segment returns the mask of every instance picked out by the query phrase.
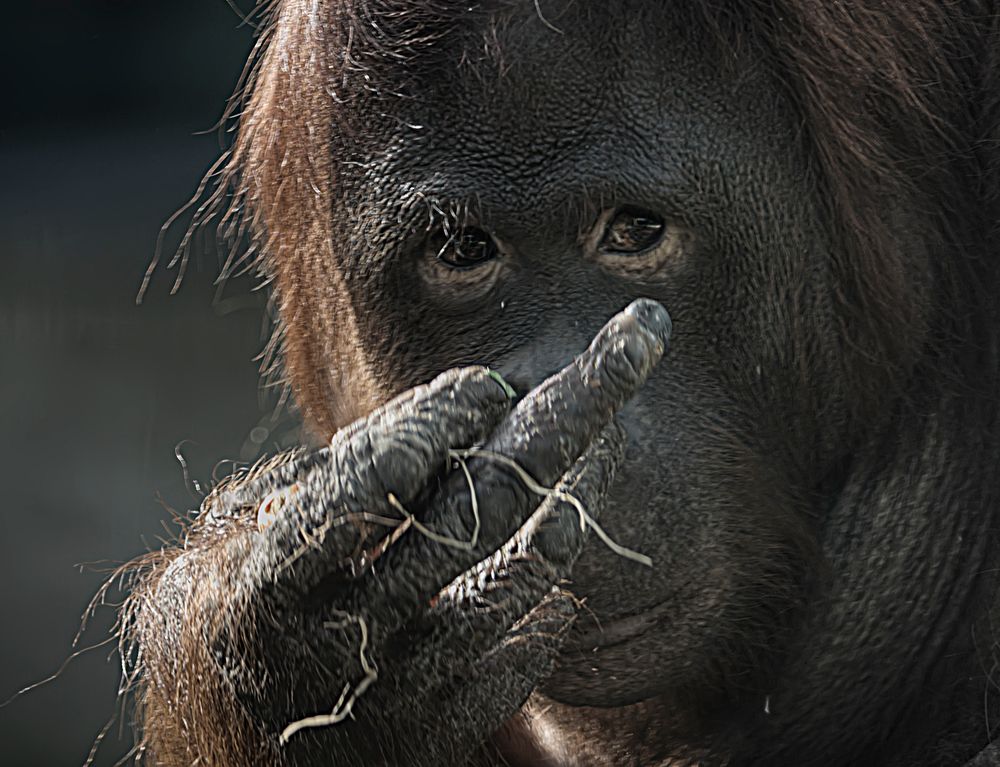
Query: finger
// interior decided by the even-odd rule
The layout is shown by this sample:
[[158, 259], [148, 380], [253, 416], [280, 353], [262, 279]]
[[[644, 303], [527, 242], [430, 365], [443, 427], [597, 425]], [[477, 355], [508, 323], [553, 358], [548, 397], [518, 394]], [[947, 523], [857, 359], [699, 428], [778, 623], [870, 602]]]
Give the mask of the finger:
[[403, 521], [390, 504], [389, 496], [410, 501], [446, 463], [449, 448], [470, 445], [485, 438], [509, 410], [510, 398], [504, 385], [484, 367], [450, 370], [427, 385], [414, 389], [337, 434], [327, 448], [304, 454], [240, 489], [245, 499], [257, 499], [257, 503], [275, 506], [270, 526], [263, 530], [252, 564], [264, 578], [280, 573], [280, 578], [304, 593], [335, 567], [363, 549], [368, 537], [385, 534]]
[[547, 485], [554, 483], [610, 421], [613, 416], [637, 391], [666, 350], [671, 330], [671, 320], [661, 304], [647, 299], [636, 300], [606, 324], [585, 351], [564, 369], [544, 382], [527, 396], [491, 437], [486, 447], [508, 455], [541, 483]]
[[590, 523], [581, 512], [581, 508], [592, 521], [597, 521], [605, 505], [607, 495], [616, 474], [624, 459], [626, 434], [618, 422], [612, 421], [556, 487], [557, 492], [547, 498], [540, 510], [541, 523], [530, 539], [531, 551], [559, 570], [560, 577], [566, 577], [582, 550]]
[[[435, 767], [446, 764], [464, 764], [485, 740], [520, 708], [539, 682], [549, 674], [562, 642], [576, 615], [575, 599], [563, 592], [553, 592], [533, 610], [523, 626], [512, 632], [466, 677], [442, 680], [418, 704], [415, 698], [407, 699], [405, 713], [393, 705], [399, 703], [398, 694], [391, 685], [399, 673], [388, 663], [379, 663], [377, 682], [354, 702], [350, 716], [337, 723], [295, 734], [287, 745], [293, 763], [333, 758], [334, 763], [381, 764], [394, 767]], [[373, 728], [372, 736], [363, 738], [348, 734], [348, 730], [363, 725]], [[411, 738], [407, 733], [441, 733], [442, 737]], [[348, 753], [338, 741], [338, 735], [351, 740]], [[405, 733], [396, 726], [402, 720], [408, 724]]]
[[[527, 488], [526, 475], [547, 486], [563, 475], [644, 381], [665, 350], [670, 332], [669, 316], [660, 304], [647, 300], [635, 302], [603, 328], [585, 353], [529, 394], [491, 436], [479, 457], [470, 458], [471, 488], [462, 472], [452, 472], [422, 518], [423, 529], [435, 531], [435, 537], [410, 532], [382, 556], [382, 577], [357, 584], [353, 597], [355, 606], [371, 606], [390, 629], [396, 627], [448, 583], [509, 540], [538, 506], [539, 495]], [[442, 540], [468, 542], [467, 546], [443, 545]]]
[[447, 370], [427, 384], [410, 389], [338, 432], [328, 447], [308, 452], [291, 453], [268, 462], [236, 484], [225, 487], [218, 504], [230, 508], [251, 505], [276, 488], [290, 485], [300, 480], [311, 470], [330, 470], [332, 461], [340, 461], [340, 468], [354, 477], [354, 484], [363, 487], [395, 485], [395, 494], [408, 497], [427, 475], [433, 472], [444, 461], [442, 445], [471, 444], [481, 439], [493, 429], [510, 408], [510, 391], [496, 373], [480, 366]]
[[411, 700], [446, 678], [467, 675], [513, 626], [545, 599], [556, 584], [567, 578], [587, 539], [587, 527], [576, 503], [586, 509], [589, 519], [597, 519], [624, 452], [624, 435], [616, 424], [606, 429], [557, 486], [559, 493], [549, 497], [508, 545], [451, 583], [436, 599], [432, 609], [416, 618], [391, 640], [398, 650], [389, 654], [406, 658], [408, 674], [398, 676], [415, 685], [410, 691], [400, 688], [397, 700]]

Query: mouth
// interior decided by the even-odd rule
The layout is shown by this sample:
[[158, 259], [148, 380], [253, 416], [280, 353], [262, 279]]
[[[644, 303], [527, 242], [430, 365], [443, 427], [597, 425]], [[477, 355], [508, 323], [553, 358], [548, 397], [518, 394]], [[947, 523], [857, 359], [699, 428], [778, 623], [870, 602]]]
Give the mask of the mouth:
[[563, 651], [572, 652], [586, 651], [602, 647], [607, 647], [624, 643], [644, 635], [660, 625], [668, 617], [671, 607], [667, 602], [661, 602], [639, 613], [627, 616], [601, 620], [584, 609], [566, 640]]
[[[476, 594], [480, 596], [509, 586], [511, 574], [518, 559], [532, 556], [532, 539], [552, 517], [539, 508], [506, 544], [455, 579], [438, 594], [434, 601], [446, 600], [457, 602]], [[668, 619], [673, 606], [666, 601], [657, 603], [646, 609], [631, 615], [602, 619], [586, 608], [586, 600], [582, 598], [580, 614], [567, 636], [563, 648], [563, 653], [576, 653], [625, 643], [649, 633]]]

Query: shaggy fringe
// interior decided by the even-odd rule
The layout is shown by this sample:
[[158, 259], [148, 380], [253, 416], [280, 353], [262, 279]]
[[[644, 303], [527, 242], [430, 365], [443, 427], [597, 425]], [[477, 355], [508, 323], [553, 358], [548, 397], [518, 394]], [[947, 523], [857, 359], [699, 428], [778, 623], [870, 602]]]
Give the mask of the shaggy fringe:
[[[220, 502], [224, 495], [242, 482], [251, 482], [301, 454], [294, 450], [238, 470], [217, 485], [202, 504], [203, 511], [193, 520], [178, 517], [179, 530], [176, 539], [116, 570], [104, 588], [118, 582], [129, 594], [121, 609], [116, 627], [122, 670], [121, 697], [134, 696], [135, 725], [140, 735], [134, 750], [135, 763], [157, 765], [282, 765], [285, 761], [240, 704], [211, 653], [209, 638], [218, 634], [225, 611], [217, 598], [220, 592], [230, 596], [240, 593], [231, 581], [238, 577], [240, 562], [225, 545], [236, 546], [256, 529], [255, 509], [232, 509], [232, 504]], [[171, 567], [182, 565], [184, 582], [200, 585], [189, 591], [171, 587]], [[252, 611], [253, 605], [241, 605], [236, 610]]]

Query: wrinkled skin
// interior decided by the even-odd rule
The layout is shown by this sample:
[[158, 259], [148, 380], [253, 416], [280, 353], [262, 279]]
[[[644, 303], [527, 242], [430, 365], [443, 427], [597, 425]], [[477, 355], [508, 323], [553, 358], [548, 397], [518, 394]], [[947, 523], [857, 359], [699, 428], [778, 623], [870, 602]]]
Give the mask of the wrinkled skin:
[[[448, 464], [447, 448], [482, 443], [480, 450], [512, 460], [535, 480], [573, 495], [596, 517], [621, 456], [622, 433], [610, 420], [664, 352], [670, 325], [665, 310], [650, 302], [638, 302], [608, 326], [583, 356], [510, 409], [509, 393], [481, 367], [451, 371], [395, 400], [336, 436], [329, 447], [285, 462], [281, 467], [220, 494], [212, 506], [223, 509], [257, 508], [267, 494], [286, 492], [284, 505], [260, 534], [234, 544], [231, 558], [242, 560], [241, 587], [250, 592], [229, 602], [239, 611], [224, 622], [240, 630], [222, 632], [215, 648], [243, 700], [262, 722], [290, 724], [346, 680], [358, 683], [372, 670], [372, 688], [357, 690], [360, 721], [330, 726], [314, 740], [287, 730], [288, 756], [296, 762], [332, 754], [365, 762], [396, 752], [395, 760], [436, 764], [440, 751], [414, 756], [386, 735], [400, 715], [430, 727], [438, 720], [451, 721], [452, 748], [470, 753], [520, 705], [547, 671], [575, 609], [571, 596], [552, 589], [566, 577], [585, 540], [579, 513], [556, 495], [544, 503], [507, 466], [486, 455], [468, 460], [465, 471], [452, 471], [429, 496], [425, 490]], [[243, 659], [259, 654], [283, 660], [279, 668], [255, 675]], [[389, 494], [438, 537], [407, 528]], [[482, 679], [505, 679], [502, 696]], [[531, 622], [510, 632], [511, 626], [531, 611]], [[292, 612], [295, 619], [272, 620]], [[470, 480], [477, 500], [473, 510]], [[486, 558], [488, 567], [472, 569]], [[489, 559], [499, 549], [503, 559]]]
[[[249, 757], [283, 763], [658, 765], [672, 758], [731, 764], [960, 764], [982, 748], [983, 662], [970, 644], [973, 563], [982, 563], [981, 528], [933, 494], [949, 480], [949, 410], [937, 402], [902, 420], [899, 388], [881, 383], [890, 368], [905, 382], [934, 318], [921, 293], [932, 277], [921, 221], [900, 198], [887, 203], [908, 268], [899, 276], [922, 321], [904, 330], [895, 358], [873, 360], [838, 305], [834, 227], [795, 109], [775, 75], [750, 56], [722, 63], [707, 36], [658, 3], [605, 18], [596, 5], [512, 3], [494, 33], [500, 61], [468, 64], [458, 46], [430, 76], [406, 82], [406, 96], [373, 105], [363, 130], [342, 130], [333, 141], [332, 250], [273, 259], [293, 388], [317, 434], [332, 443], [223, 486], [208, 501], [188, 545], [150, 578], [135, 613], [140, 647], [175, 634], [218, 687], [171, 702], [182, 677], [151, 650], [145, 693], [147, 743], [164, 762], [234, 764]], [[475, 532], [468, 478], [446, 451], [474, 444], [514, 459], [544, 485], [557, 485], [581, 500], [613, 540], [650, 558], [651, 567], [622, 555], [588, 532], [564, 496], [539, 497], [496, 459], [469, 459], [481, 525], [471, 550], [422, 535], [388, 499], [390, 493], [429, 530], [467, 542]], [[665, 223], [657, 244], [628, 253], [606, 247], [608, 226], [620, 211], [649, 213]], [[479, 264], [449, 265], [440, 232], [486, 232], [497, 250]], [[342, 708], [351, 696], [350, 719], [289, 733], [292, 721]], [[253, 522], [267, 494], [285, 490], [287, 499], [270, 527], [258, 532]], [[503, 388], [478, 365], [498, 371], [521, 398], [513, 410]], [[230, 699], [241, 725], [222, 715]]]

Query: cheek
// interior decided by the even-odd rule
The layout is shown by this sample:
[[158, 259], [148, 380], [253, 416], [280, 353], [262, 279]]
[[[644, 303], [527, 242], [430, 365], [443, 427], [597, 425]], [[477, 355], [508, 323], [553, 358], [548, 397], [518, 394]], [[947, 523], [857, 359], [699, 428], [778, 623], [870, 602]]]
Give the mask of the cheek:
[[[586, 663], [568, 671], [556, 682], [581, 705], [599, 704], [607, 695], [606, 684], [621, 684], [629, 701], [664, 690], [711, 685], [716, 674], [739, 669], [744, 659], [731, 657], [736, 646], [767, 646], [769, 632], [777, 632], [798, 599], [812, 555], [813, 537], [804, 503], [779, 468], [757, 450], [726, 415], [736, 411], [711, 390], [702, 393], [702, 403], [665, 389], [659, 398], [646, 391], [621, 414], [630, 436], [626, 459], [598, 522], [615, 541], [652, 558], [652, 568], [624, 560], [593, 536], [573, 569], [571, 590], [588, 606], [581, 614], [579, 631], [592, 633], [622, 620], [644, 615], [645, 626], [640, 633], [586, 655]], [[643, 657], [643, 673], [633, 674], [635, 657]]]
[[[593, 585], [608, 596], [608, 610], [621, 603], [621, 593], [637, 601], [651, 599], [676, 586], [677, 573], [684, 573], [693, 584], [692, 566], [708, 568], [708, 552], [727, 558], [726, 552], [758, 539], [780, 540], [788, 528], [797, 540], [809, 515], [803, 501], [810, 486], [800, 480], [796, 463], [786, 456], [786, 446], [771, 439], [756, 402], [742, 389], [739, 399], [727, 388], [718, 368], [684, 353], [682, 347], [663, 360], [639, 393], [618, 415], [628, 435], [625, 461], [617, 477], [608, 512], [601, 523], [623, 543], [653, 557], [658, 563], [652, 571], [614, 560], [612, 553], [593, 544], [575, 573], [593, 577]], [[707, 558], [699, 566], [691, 556], [700, 551]], [[623, 580], [612, 583], [603, 579], [608, 572]]]

